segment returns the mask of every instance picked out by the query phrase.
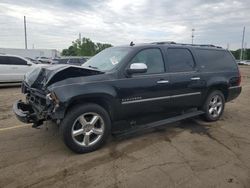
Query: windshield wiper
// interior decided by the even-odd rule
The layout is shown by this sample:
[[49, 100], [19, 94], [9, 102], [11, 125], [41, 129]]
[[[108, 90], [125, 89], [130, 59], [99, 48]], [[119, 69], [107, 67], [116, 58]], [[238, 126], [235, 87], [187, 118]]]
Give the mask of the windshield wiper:
[[89, 65], [88, 67], [95, 69], [99, 70], [98, 69], [98, 67], [93, 66]]

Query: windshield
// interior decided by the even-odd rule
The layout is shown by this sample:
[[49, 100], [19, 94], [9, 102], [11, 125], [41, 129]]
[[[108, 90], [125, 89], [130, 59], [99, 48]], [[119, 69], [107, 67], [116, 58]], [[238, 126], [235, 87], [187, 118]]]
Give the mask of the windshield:
[[91, 58], [85, 63], [81, 66], [88, 68], [96, 69], [104, 72], [108, 71], [112, 69], [121, 62], [122, 59], [129, 53], [130, 49], [131, 48], [121, 47], [117, 47], [113, 48], [108, 48], [102, 51], [93, 57]]

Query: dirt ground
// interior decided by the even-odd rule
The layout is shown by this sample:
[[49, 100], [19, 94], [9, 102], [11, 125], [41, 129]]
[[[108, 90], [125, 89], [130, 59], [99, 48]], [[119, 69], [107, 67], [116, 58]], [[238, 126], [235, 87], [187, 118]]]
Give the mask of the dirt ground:
[[0, 187], [123, 187], [217, 187], [250, 187], [250, 66], [248, 67], [241, 67], [243, 91], [239, 98], [227, 104], [223, 116], [220, 121], [213, 123], [205, 123], [198, 119], [194, 119], [176, 123], [165, 129], [153, 131], [124, 139], [112, 138], [102, 149], [88, 154], [78, 155], [69, 151], [60, 139], [57, 126], [53, 124], [48, 124], [48, 131], [43, 125], [41, 129], [34, 129], [29, 125], [22, 124], [15, 118], [12, 112], [12, 103], [22, 96], [19, 88], [0, 88]]

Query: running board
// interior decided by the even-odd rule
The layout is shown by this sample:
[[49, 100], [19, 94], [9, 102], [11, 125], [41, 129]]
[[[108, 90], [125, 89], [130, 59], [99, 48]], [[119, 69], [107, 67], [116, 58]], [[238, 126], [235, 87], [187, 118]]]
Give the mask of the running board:
[[204, 112], [202, 111], [194, 111], [185, 113], [184, 114], [169, 118], [154, 122], [149, 123], [144, 125], [137, 126], [121, 132], [115, 134], [115, 136], [120, 137], [120, 136], [124, 136], [136, 133], [140, 131], [141, 131], [158, 127], [168, 124], [172, 123], [189, 118], [190, 118], [204, 114]]

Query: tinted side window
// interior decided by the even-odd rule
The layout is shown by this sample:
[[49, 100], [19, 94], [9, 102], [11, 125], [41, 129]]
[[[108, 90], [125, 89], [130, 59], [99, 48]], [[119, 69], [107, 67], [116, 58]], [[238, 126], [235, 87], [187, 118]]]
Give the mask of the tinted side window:
[[58, 62], [58, 64], [65, 64], [70, 60], [68, 59], [60, 59]]
[[77, 58], [73, 59], [71, 59], [70, 58], [69, 63], [74, 64], [79, 64], [79, 59]]
[[80, 63], [82, 64], [86, 62], [87, 60], [85, 58], [81, 58], [83, 59], [80, 59]]
[[9, 64], [8, 58], [4, 56], [0, 56], [0, 65], [5, 65]]
[[9, 61], [9, 64], [14, 65], [27, 65], [27, 62], [22, 59], [15, 57], [8, 57]]
[[170, 72], [186, 72], [191, 71], [194, 69], [195, 65], [191, 52], [187, 49], [169, 48], [167, 51], [167, 61]]
[[135, 63], [145, 63], [147, 66], [147, 72], [143, 74], [148, 74], [161, 73], [165, 71], [164, 67], [164, 63], [162, 57], [162, 55], [159, 49], [147, 49], [140, 51], [132, 60], [130, 63], [130, 64]]
[[201, 67], [201, 70], [212, 71], [232, 70], [236, 70], [237, 68], [237, 66], [232, 56], [229, 52], [222, 50], [211, 50], [201, 49], [197, 49], [196, 52], [198, 61]]

